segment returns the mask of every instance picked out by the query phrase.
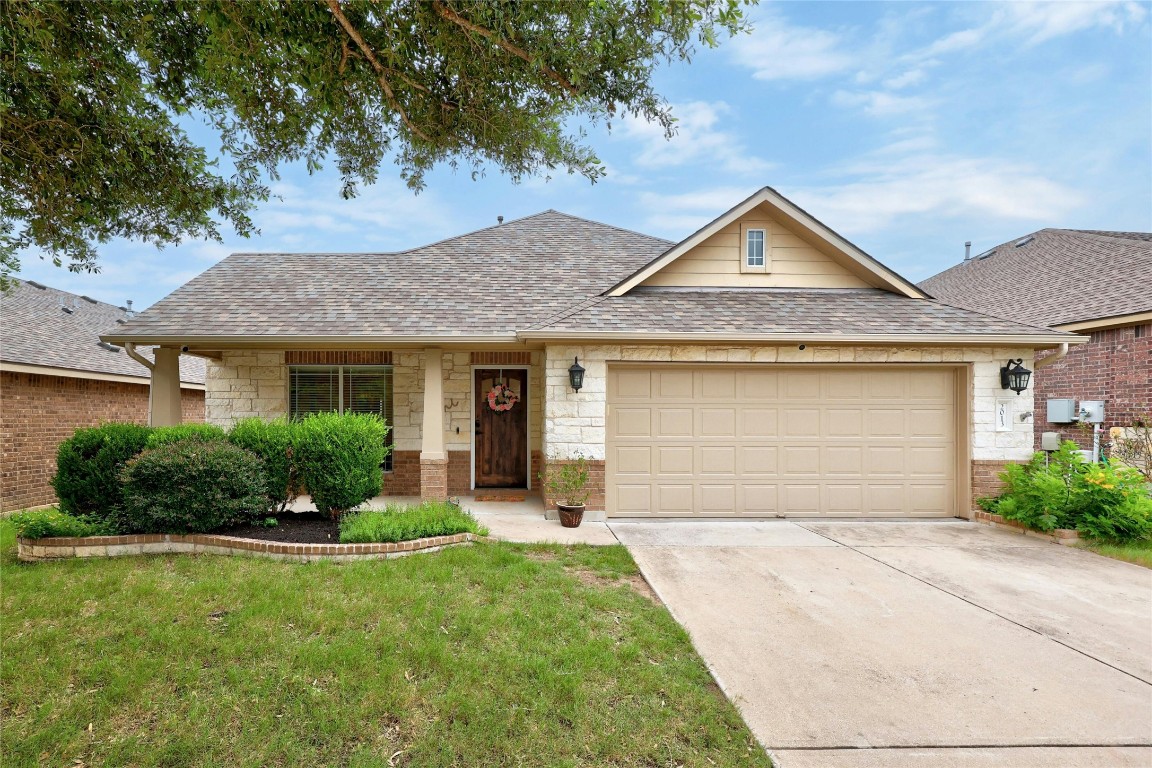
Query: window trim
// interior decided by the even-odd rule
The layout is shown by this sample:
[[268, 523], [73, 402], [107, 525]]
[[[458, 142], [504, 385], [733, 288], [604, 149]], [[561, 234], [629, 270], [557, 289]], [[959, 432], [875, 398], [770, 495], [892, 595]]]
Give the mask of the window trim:
[[[771, 271], [771, 250], [770, 229], [767, 222], [741, 222], [740, 227], [739, 255], [740, 261], [740, 273], [764, 274]], [[750, 264], [751, 238], [752, 234], [759, 232], [762, 236], [762, 264]]]

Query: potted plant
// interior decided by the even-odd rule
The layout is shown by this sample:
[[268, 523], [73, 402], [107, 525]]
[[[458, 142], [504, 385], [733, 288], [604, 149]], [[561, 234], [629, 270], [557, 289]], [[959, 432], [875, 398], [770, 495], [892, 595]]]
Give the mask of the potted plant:
[[552, 469], [545, 481], [548, 497], [555, 501], [562, 526], [570, 528], [579, 527], [582, 522], [586, 502], [589, 494], [586, 488], [588, 480], [588, 471], [585, 457], [578, 454], [574, 459]]

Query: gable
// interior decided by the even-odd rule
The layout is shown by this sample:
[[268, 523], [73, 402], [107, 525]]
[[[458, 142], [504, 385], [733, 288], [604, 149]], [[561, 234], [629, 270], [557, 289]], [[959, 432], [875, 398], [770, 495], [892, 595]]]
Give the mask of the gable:
[[[641, 286], [682, 287], [717, 287], [860, 288], [884, 287], [873, 277], [869, 280], [853, 271], [830, 254], [780, 222], [766, 205], [762, 204], [727, 224], [699, 244], [691, 248], [643, 281]], [[763, 231], [763, 266], [747, 264], [745, 248], [749, 231]]]
[[[615, 285], [604, 296], [622, 296], [640, 285], [652, 287], [878, 288], [911, 298], [929, 298], [925, 292], [876, 260], [771, 188], [765, 187]], [[746, 237], [749, 229], [762, 229], [764, 237], [764, 257], [762, 266], [744, 258]]]

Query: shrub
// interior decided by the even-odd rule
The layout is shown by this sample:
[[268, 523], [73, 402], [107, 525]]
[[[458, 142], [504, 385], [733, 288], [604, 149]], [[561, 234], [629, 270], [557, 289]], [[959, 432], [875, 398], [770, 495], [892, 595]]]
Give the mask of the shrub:
[[581, 506], [585, 504], [589, 496], [587, 488], [588, 478], [587, 460], [583, 455], [577, 454], [574, 459], [550, 468], [545, 481], [547, 497], [558, 504], [566, 506]]
[[1147, 538], [1152, 532], [1152, 499], [1144, 485], [1141, 473], [1129, 467], [1084, 463], [1073, 442], [1067, 441], [1047, 459], [1043, 453], [1037, 453], [1028, 465], [1009, 465], [1001, 476], [1006, 486], [1005, 493], [995, 502], [994, 511], [1003, 516], [1040, 530], [1048, 531], [1058, 528], [1073, 528], [1090, 537], [1119, 541]]
[[309, 415], [295, 424], [293, 431], [293, 456], [301, 485], [307, 489], [317, 509], [335, 518], [378, 494], [382, 486], [381, 466], [389, 451], [384, 442], [389, 429], [379, 415], [318, 413]]
[[143, 450], [151, 430], [145, 426], [127, 423], [107, 423], [98, 427], [79, 429], [59, 446], [57, 456], [57, 471], [51, 482], [63, 512], [97, 524], [114, 520], [122, 499], [122, 489], [119, 477], [125, 463]]
[[95, 523], [68, 514], [54, 508], [18, 512], [9, 518], [18, 537], [33, 539], [56, 537], [74, 537], [112, 535], [117, 532], [109, 522]]
[[199, 423], [191, 423], [153, 428], [145, 446], [150, 449], [182, 440], [189, 439], [202, 441], [219, 440], [225, 439], [226, 435], [225, 431], [216, 425]]
[[266, 513], [265, 480], [260, 459], [250, 452], [224, 441], [207, 441], [188, 439], [147, 450], [127, 463], [122, 473], [124, 485], [123, 502], [120, 514], [120, 529], [128, 533], [188, 533], [205, 532], [237, 523], [262, 519]]
[[266, 481], [265, 496], [267, 496], [269, 509], [282, 512], [294, 501], [298, 492], [292, 447], [293, 423], [280, 419], [267, 422], [259, 418], [250, 418], [237, 421], [228, 436], [230, 442], [255, 454], [262, 459]]
[[340, 543], [356, 543], [397, 542], [436, 536], [443, 536], [466, 532], [487, 536], [488, 531], [469, 514], [457, 506], [449, 503], [428, 501], [415, 506], [390, 505], [384, 510], [368, 510], [345, 515], [340, 522]]

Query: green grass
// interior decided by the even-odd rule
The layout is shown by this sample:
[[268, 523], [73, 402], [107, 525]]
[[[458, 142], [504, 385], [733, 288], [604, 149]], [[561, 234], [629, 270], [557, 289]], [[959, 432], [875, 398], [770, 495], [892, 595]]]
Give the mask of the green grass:
[[1152, 569], [1152, 541], [1145, 540], [1120, 544], [1110, 544], [1099, 542], [1089, 541], [1085, 543], [1085, 547], [1105, 556], [1129, 562]]
[[340, 521], [340, 543], [400, 542], [419, 538], [450, 535], [467, 532], [487, 536], [487, 530], [470, 515], [459, 507], [445, 502], [427, 501], [415, 506], [399, 505], [388, 505], [385, 510], [370, 510], [346, 514]]
[[718, 692], [684, 632], [663, 609], [628, 587], [637, 570], [625, 549], [484, 543], [389, 561], [304, 565], [235, 557], [166, 556], [29, 564], [14, 561], [12, 527], [0, 521], [2, 637], [0, 723], [5, 765], [260, 766], [769, 766], [732, 705]]

